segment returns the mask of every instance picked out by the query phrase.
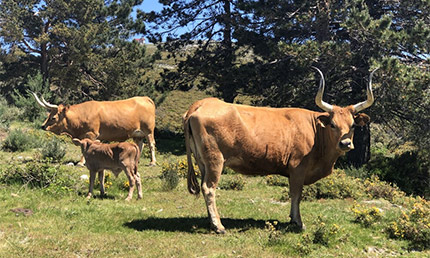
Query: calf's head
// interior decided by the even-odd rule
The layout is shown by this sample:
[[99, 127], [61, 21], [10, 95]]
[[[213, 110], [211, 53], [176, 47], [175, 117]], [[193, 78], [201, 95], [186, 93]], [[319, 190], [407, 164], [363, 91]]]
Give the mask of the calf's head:
[[73, 138], [72, 140], [73, 142], [76, 146], [80, 146], [81, 148], [82, 153], [84, 154], [88, 151], [89, 147], [93, 144], [97, 144], [101, 142], [98, 140], [93, 141], [93, 140], [86, 138], [81, 140], [77, 138]]
[[315, 68], [321, 76], [319, 89], [315, 99], [317, 105], [326, 112], [322, 114], [318, 117], [318, 125], [325, 129], [329, 136], [330, 142], [336, 145], [336, 150], [342, 153], [354, 149], [353, 138], [355, 126], [364, 126], [370, 121], [370, 117], [363, 113], [357, 113], [372, 105], [374, 101], [372, 90], [372, 78], [374, 73], [377, 69], [371, 72], [367, 89], [367, 100], [354, 105], [343, 107], [328, 104], [322, 100], [324, 89], [324, 78], [322, 72], [317, 68]]

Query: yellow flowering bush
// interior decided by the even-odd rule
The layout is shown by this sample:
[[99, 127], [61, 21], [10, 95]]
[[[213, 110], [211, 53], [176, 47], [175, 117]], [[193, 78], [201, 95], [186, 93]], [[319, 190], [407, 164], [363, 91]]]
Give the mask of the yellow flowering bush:
[[409, 210], [403, 211], [398, 221], [393, 221], [388, 225], [387, 230], [388, 234], [393, 238], [401, 239], [405, 239], [410, 241], [413, 248], [420, 249], [430, 249], [430, 202], [418, 197]]
[[282, 176], [278, 175], [269, 175], [265, 177], [266, 184], [272, 186], [284, 186], [288, 187], [289, 186], [289, 182], [287, 177]]
[[389, 201], [393, 203], [397, 203], [402, 202], [403, 198], [407, 195], [396, 186], [384, 181], [381, 181], [378, 176], [374, 175], [371, 176], [371, 177], [364, 180], [364, 182], [365, 190], [368, 195], [368, 197], [373, 198], [382, 198]]
[[274, 222], [266, 221], [265, 224], [265, 229], [268, 233], [269, 232], [268, 240], [268, 244], [270, 245], [274, 245], [282, 243], [281, 242], [282, 233], [281, 231], [277, 229], [278, 225], [278, 221], [272, 221]]
[[221, 177], [221, 180], [219, 184], [219, 188], [225, 190], [243, 190], [244, 187], [246, 183], [242, 175], [235, 175], [235, 176], [229, 177]]
[[304, 187], [303, 192], [302, 198], [305, 200], [309, 200], [325, 198], [328, 199], [345, 198], [349, 198], [358, 199], [363, 197], [364, 189], [361, 179], [356, 178], [347, 176], [343, 170], [335, 169], [331, 175], [318, 181], [313, 184]]
[[330, 226], [325, 223], [320, 219], [319, 218], [320, 221], [315, 232], [313, 234], [313, 243], [316, 244], [320, 244], [326, 246], [328, 246], [334, 241], [340, 230], [340, 226], [336, 224], [333, 224]]
[[[112, 181], [112, 174], [109, 172], [105, 172], [105, 176], [104, 183], [105, 189], [109, 189], [112, 185], [113, 184]], [[96, 188], [100, 187], [100, 182], [97, 180], [95, 180], [95, 184], [94, 188]], [[89, 180], [88, 183], [89, 185]]]
[[352, 208], [351, 209], [354, 214], [355, 218], [355, 222], [359, 223], [365, 226], [365, 227], [369, 227], [375, 223], [381, 220], [382, 216], [382, 213], [380, 209], [376, 207], [372, 207], [368, 208], [361, 205], [355, 202]]
[[121, 188], [125, 190], [128, 190], [130, 186], [129, 181], [127, 180], [122, 183], [124, 184], [121, 184]]
[[[186, 178], [187, 177], [188, 169], [187, 159], [185, 158], [181, 159], [178, 159], [174, 161], [170, 162], [169, 161], [167, 162], [162, 163], [162, 174], [163, 174], [167, 171], [175, 171], [178, 176], [184, 178]], [[193, 167], [196, 174], [196, 175], [200, 175], [200, 172], [197, 165], [193, 163]]]

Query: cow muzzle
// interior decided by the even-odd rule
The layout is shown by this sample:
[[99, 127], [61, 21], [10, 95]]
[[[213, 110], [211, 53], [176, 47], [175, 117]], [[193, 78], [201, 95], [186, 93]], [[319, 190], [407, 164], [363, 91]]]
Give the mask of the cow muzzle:
[[343, 151], [349, 151], [355, 148], [354, 147], [352, 140], [351, 142], [351, 139], [347, 138], [348, 139], [344, 139], [339, 142], [339, 148]]

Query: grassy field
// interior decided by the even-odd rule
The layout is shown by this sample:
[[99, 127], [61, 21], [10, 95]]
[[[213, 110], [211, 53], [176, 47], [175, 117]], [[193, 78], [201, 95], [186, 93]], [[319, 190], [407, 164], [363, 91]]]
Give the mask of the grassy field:
[[[41, 163], [41, 147], [37, 146], [22, 152], [7, 152], [0, 149], [0, 257], [305, 257], [430, 257], [429, 248], [416, 248], [403, 236], [392, 239], [386, 229], [394, 220], [400, 225], [406, 220], [401, 220], [402, 214], [413, 215], [412, 211], [420, 211], [420, 216], [426, 216], [429, 210], [415, 208], [411, 209], [405, 204], [367, 197], [365, 191], [348, 197], [304, 200], [301, 205], [302, 217], [307, 229], [299, 233], [288, 229], [290, 203], [287, 199], [286, 187], [279, 183], [269, 183], [268, 177], [240, 177], [244, 185], [242, 190], [217, 189], [217, 205], [227, 231], [226, 235], [217, 235], [210, 230], [204, 199], [195, 197], [187, 193], [185, 178], [179, 177], [178, 185], [172, 190], [166, 190], [166, 180], [160, 177], [167, 164], [180, 164], [176, 167], [183, 170], [184, 152], [183, 140], [180, 134], [180, 122], [173, 124], [194, 100], [188, 95], [178, 95], [181, 102], [168, 96], [157, 111], [161, 125], [159, 129], [171, 131], [177, 134], [156, 134], [158, 167], [148, 167], [149, 153], [142, 154], [139, 170], [142, 176], [143, 200], [136, 200], [136, 192], [132, 201], [125, 202], [127, 193], [126, 178], [123, 173], [117, 178], [107, 176], [107, 198], [100, 198], [98, 186], [94, 189], [96, 197], [87, 201], [88, 181], [79, 177], [89, 174], [86, 168], [67, 165], [72, 161], [76, 163], [80, 157], [80, 149], [72, 144], [70, 139], [64, 138], [67, 151], [65, 157], [58, 163]], [[29, 184], [1, 183], [1, 179], [17, 171], [38, 172], [39, 170], [66, 178], [47, 186], [33, 187]], [[355, 187], [355, 179], [346, 178], [337, 173], [328, 177], [321, 186], [335, 193]], [[10, 131], [23, 127], [25, 134], [34, 135], [51, 140], [53, 136], [38, 129], [33, 129], [31, 124], [16, 123], [0, 133], [0, 143], [4, 140]], [[221, 185], [236, 180], [239, 176], [228, 171], [221, 178]], [[380, 185], [370, 182], [366, 187], [379, 190]], [[306, 188], [307, 193], [312, 192], [316, 188]], [[385, 191], [391, 194], [391, 188], [384, 187]], [[358, 223], [358, 215], [364, 215]], [[193, 98], [203, 98], [202, 94]], [[430, 229], [430, 224], [423, 227]], [[429, 220], [425, 217], [419, 221]], [[174, 113], [176, 117], [168, 117]]]
[[[149, 159], [142, 157], [139, 170], [143, 177], [143, 200], [124, 201], [127, 191], [121, 187], [127, 180], [123, 173], [117, 178], [108, 178], [112, 184], [107, 191], [107, 198], [98, 198], [98, 189], [95, 190], [96, 198], [86, 200], [87, 181], [77, 190], [64, 193], [53, 193], [46, 189], [32, 188], [21, 185], [0, 185], [0, 257], [220, 257], [301, 257], [306, 255], [310, 257], [384, 257], [388, 256], [417, 257], [430, 256], [429, 251], [411, 251], [406, 241], [392, 240], [383, 230], [381, 223], [366, 227], [354, 222], [354, 215], [351, 211], [355, 200], [345, 199], [303, 201], [301, 209], [304, 222], [307, 226], [307, 231], [299, 233], [289, 231], [287, 226], [290, 203], [279, 201], [283, 193], [283, 186], [268, 186], [264, 177], [245, 177], [245, 185], [243, 191], [217, 190], [217, 201], [223, 223], [229, 233], [222, 235], [217, 235], [210, 231], [203, 197], [196, 198], [187, 193], [185, 179], [181, 178], [177, 187], [170, 191], [163, 190], [163, 182], [160, 177], [162, 166], [148, 167]], [[12, 153], [0, 152], [2, 167], [37, 156], [37, 149], [22, 153]], [[362, 200], [361, 205], [379, 207], [382, 211], [383, 219], [388, 219], [398, 213], [400, 208], [386, 201], [366, 202]], [[158, 163], [184, 158], [182, 153], [158, 152]], [[67, 155], [64, 160], [79, 160], [79, 149], [69, 142]], [[76, 180], [83, 174], [88, 174], [86, 168], [70, 167], [62, 164]], [[315, 241], [317, 233], [320, 229], [332, 231], [327, 243]], [[172, 143], [171, 139], [159, 139], [158, 143], [159, 149], [167, 150]], [[222, 180], [237, 176], [228, 174], [223, 176]]]

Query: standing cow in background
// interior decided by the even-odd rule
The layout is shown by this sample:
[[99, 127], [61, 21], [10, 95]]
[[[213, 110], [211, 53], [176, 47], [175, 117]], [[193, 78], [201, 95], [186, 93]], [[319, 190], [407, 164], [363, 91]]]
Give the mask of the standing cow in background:
[[[155, 124], [155, 103], [148, 97], [134, 97], [129, 99], [114, 101], [89, 101], [74, 105], [53, 105], [44, 100], [44, 97], [41, 101], [36, 94], [32, 93], [40, 106], [47, 109], [50, 113], [48, 117], [41, 127], [45, 130], [50, 131], [58, 135], [62, 134], [66, 134], [74, 138], [82, 139], [87, 138], [94, 140], [109, 141], [124, 141], [131, 138], [138, 144], [140, 151], [142, 151], [143, 145], [143, 138], [146, 137], [151, 153], [151, 158], [150, 165], [156, 165], [154, 132]], [[83, 165], [84, 159], [79, 163]]]
[[86, 161], [85, 166], [90, 170], [90, 183], [87, 198], [90, 198], [93, 194], [93, 190], [96, 172], [98, 173], [101, 196], [105, 195], [104, 179], [105, 177], [104, 169], [110, 169], [117, 177], [122, 170], [124, 171], [129, 181], [129, 192], [126, 200], [128, 201], [132, 199], [135, 185], [137, 186], [138, 194], [138, 199], [142, 199], [142, 191], [140, 175], [137, 170], [140, 154], [139, 148], [135, 143], [125, 142], [106, 144], [88, 139], [79, 140], [81, 139], [74, 138], [72, 140], [75, 145], [80, 146], [83, 155]]
[[188, 167], [188, 188], [189, 192], [196, 195], [201, 191], [193, 168], [191, 154], [193, 153], [202, 175], [201, 187], [204, 196], [211, 225], [217, 233], [225, 233], [225, 229], [221, 222], [217, 209], [215, 199], [215, 193], [224, 165], [245, 175], [260, 175], [279, 174], [289, 178], [290, 186], [291, 208], [290, 212], [291, 222], [301, 229], [305, 228], [301, 219], [299, 206], [303, 187], [331, 174], [334, 165], [339, 156], [354, 148], [353, 143], [354, 126], [364, 126], [371, 119], [365, 114], [357, 113], [372, 105], [374, 100], [371, 85], [372, 76], [375, 71], [370, 74], [367, 90], [367, 100], [354, 105], [343, 107], [328, 104], [322, 100], [324, 89], [324, 80], [322, 72], [317, 69], [321, 76], [319, 89], [315, 99], [316, 104], [326, 112], [318, 112], [297, 108], [278, 108], [256, 107], [226, 103], [214, 98], [203, 99], [194, 103], [183, 117]]

